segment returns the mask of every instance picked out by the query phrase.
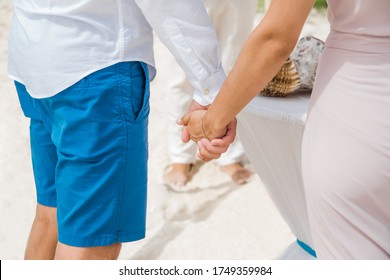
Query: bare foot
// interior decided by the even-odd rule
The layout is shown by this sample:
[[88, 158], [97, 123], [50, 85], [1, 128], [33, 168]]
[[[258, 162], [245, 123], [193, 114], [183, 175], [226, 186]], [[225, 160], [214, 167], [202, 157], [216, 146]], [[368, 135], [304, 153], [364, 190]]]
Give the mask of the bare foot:
[[222, 166], [220, 168], [223, 172], [230, 176], [233, 182], [237, 184], [242, 185], [247, 183], [251, 181], [253, 177], [253, 172], [244, 167], [239, 163], [232, 163], [234, 164], [230, 164]]
[[168, 165], [165, 170], [164, 175], [164, 183], [169, 187], [175, 190], [179, 190], [178, 189], [183, 187], [187, 182], [188, 181], [191, 168], [191, 164], [183, 164], [173, 163], [175, 164]]

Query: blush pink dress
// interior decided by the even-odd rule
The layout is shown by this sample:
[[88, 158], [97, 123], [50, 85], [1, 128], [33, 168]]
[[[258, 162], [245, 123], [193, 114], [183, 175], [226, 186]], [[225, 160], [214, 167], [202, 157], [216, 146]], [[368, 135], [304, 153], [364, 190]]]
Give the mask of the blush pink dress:
[[316, 81], [312, 94], [309, 113], [304, 135], [302, 151], [302, 167], [308, 210], [314, 245], [318, 258], [323, 259], [390, 259], [390, 0], [328, 0], [328, 16], [331, 28], [317, 71]]

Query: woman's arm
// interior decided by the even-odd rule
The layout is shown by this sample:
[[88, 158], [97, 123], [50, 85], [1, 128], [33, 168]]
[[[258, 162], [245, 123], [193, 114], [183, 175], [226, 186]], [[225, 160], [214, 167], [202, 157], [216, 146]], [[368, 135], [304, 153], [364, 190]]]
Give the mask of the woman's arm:
[[[212, 139], [222, 137], [226, 131], [226, 127], [235, 117], [271, 80], [289, 56], [294, 48], [301, 32], [302, 28], [315, 0], [273, 0], [269, 9], [260, 23], [252, 32], [244, 45], [236, 62], [220, 90], [216, 98], [206, 113], [190, 116], [186, 116], [182, 124], [187, 125], [188, 130], [193, 140], [197, 141], [201, 138], [205, 138]], [[201, 122], [203, 126], [202, 130], [200, 126]]]

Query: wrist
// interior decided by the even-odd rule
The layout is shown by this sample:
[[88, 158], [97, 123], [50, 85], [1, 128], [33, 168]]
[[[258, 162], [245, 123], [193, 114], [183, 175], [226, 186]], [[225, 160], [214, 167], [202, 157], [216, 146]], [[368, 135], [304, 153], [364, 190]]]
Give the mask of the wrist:
[[226, 125], [219, 125], [215, 118], [212, 115], [210, 111], [206, 111], [202, 118], [201, 122], [202, 126], [202, 131], [204, 135], [208, 140], [216, 138], [219, 138], [225, 135], [226, 131]]
[[207, 135], [207, 134], [205, 130], [204, 118], [207, 112], [207, 111], [202, 115], [201, 120], [201, 130], [204, 138], [205, 138], [210, 141], [210, 139]]
[[199, 104], [196, 100], [193, 100], [190, 105], [189, 108], [189, 112], [191, 112], [197, 110], [207, 110], [209, 106], [210, 105], [203, 105]]

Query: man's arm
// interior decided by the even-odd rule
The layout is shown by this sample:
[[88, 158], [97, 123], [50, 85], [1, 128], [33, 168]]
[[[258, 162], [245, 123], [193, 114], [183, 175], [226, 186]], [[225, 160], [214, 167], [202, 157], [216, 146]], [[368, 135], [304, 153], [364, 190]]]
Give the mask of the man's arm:
[[162, 42], [174, 56], [180, 66], [186, 74], [189, 82], [195, 87], [194, 98], [200, 105], [204, 106], [208, 105], [213, 101], [226, 77], [223, 69], [221, 65], [221, 59], [220, 50], [215, 30], [209, 17], [201, 0], [182, 0], [178, 1], [166, 0], [135, 0], [147, 20]]

